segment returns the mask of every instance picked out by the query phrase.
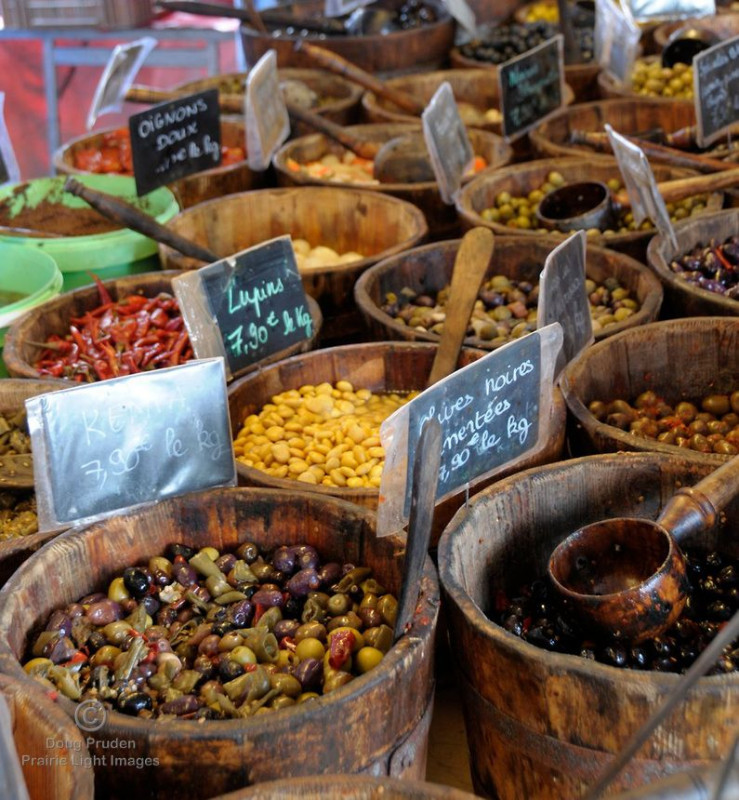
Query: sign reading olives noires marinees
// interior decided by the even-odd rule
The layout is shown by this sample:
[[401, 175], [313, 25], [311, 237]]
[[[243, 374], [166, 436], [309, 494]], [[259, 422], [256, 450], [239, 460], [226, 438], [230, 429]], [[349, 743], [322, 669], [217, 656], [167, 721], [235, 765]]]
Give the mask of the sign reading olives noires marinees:
[[234, 484], [236, 479], [223, 359], [208, 359], [168, 368], [130, 375], [33, 397], [26, 401], [29, 429], [31, 433], [39, 523], [42, 530], [102, 517], [128, 508], [190, 492]]
[[205, 91], [153, 106], [148, 110], [130, 117], [129, 122], [133, 167], [137, 194], [142, 195], [171, 182], [195, 173], [214, 168], [221, 163], [221, 139], [219, 102], [217, 88]]
[[503, 118], [503, 134], [507, 140], [519, 136], [565, 105], [564, 58], [564, 42], [562, 34], [557, 34], [553, 38], [498, 66], [498, 78], [500, 90], [500, 105]]
[[491, 352], [435, 384], [399, 409], [382, 424], [380, 435], [387, 456], [383, 470], [378, 511], [378, 535], [386, 535], [403, 527], [408, 519], [411, 495], [410, 465], [415, 462], [415, 453], [422, 427], [428, 419], [436, 418], [442, 426], [441, 462], [436, 495], [437, 503], [460, 490], [496, 473], [542, 447], [548, 437], [555, 363], [562, 343], [562, 330], [559, 323], [554, 323]]
[[579, 230], [549, 253], [539, 279], [539, 299], [537, 311], [537, 327], [543, 327], [553, 322], [559, 322], [563, 330], [563, 344], [554, 377], [586, 347], [594, 341], [590, 304], [586, 288], [586, 233]]
[[694, 75], [694, 92], [697, 127], [697, 141], [700, 147], [705, 147], [725, 135], [732, 126], [739, 121], [739, 35], [729, 40], [721, 42], [695, 56], [693, 63]]
[[194, 271], [187, 272], [173, 280], [173, 290], [179, 302], [195, 354], [200, 358], [223, 356], [232, 375], [313, 335], [313, 321], [289, 236], [281, 236]]

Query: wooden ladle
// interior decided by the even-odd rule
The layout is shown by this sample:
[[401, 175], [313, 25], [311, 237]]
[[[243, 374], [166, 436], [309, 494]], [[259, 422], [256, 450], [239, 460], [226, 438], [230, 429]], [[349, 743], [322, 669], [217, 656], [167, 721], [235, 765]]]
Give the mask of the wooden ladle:
[[679, 616], [687, 599], [689, 588], [685, 561], [677, 542], [714, 525], [722, 508], [733, 499], [739, 489], [739, 455], [720, 467], [694, 486], [680, 488], [665, 506], [657, 521], [623, 517], [600, 521], [587, 525], [571, 534], [555, 548], [549, 560], [548, 573], [555, 590], [567, 601], [574, 612], [591, 627], [605, 631], [625, 640], [636, 642], [657, 636], [671, 626]]
[[453, 372], [456, 366], [459, 354], [468, 326], [472, 310], [494, 250], [494, 237], [492, 231], [484, 227], [476, 227], [467, 232], [463, 238], [455, 258], [445, 319], [440, 341], [426, 386], [430, 386]]
[[[613, 227], [617, 216], [621, 211], [632, 206], [626, 189], [613, 193], [604, 183], [597, 181], [586, 181], [562, 186], [548, 193], [541, 202], [537, 211], [537, 219], [545, 227], [566, 232], [573, 230], [595, 228], [603, 230]], [[739, 168], [722, 172], [657, 183], [657, 187], [665, 202], [674, 202], [693, 195], [727, 189], [739, 184]]]

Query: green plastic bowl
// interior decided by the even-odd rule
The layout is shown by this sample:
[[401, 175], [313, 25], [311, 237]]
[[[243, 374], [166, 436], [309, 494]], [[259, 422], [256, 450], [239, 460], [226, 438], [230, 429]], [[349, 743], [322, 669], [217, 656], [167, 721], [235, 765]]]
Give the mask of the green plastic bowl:
[[[0, 306], [0, 356], [7, 329], [14, 320], [33, 308], [57, 296], [62, 288], [63, 276], [54, 260], [46, 253], [20, 245], [0, 243], [0, 292], [6, 291], [23, 295], [19, 300]], [[8, 374], [0, 357], [0, 377], [7, 377]]]
[[[157, 254], [157, 242], [125, 227], [105, 234], [44, 238], [3, 235], [0, 228], [0, 244], [6, 243], [33, 247], [46, 253], [52, 257], [64, 275], [64, 291], [91, 283], [90, 272], [105, 280], [151, 269], [152, 258]], [[76, 178], [89, 187], [117, 196], [139, 207], [164, 225], [180, 210], [176, 198], [168, 188], [162, 187], [142, 197], [136, 197], [135, 181], [132, 177], [108, 175], [80, 175]], [[86, 201], [62, 190], [67, 176], [33, 179], [25, 183], [0, 186], [0, 202], [10, 201], [12, 214], [17, 213], [27, 204], [34, 206], [45, 199], [73, 208], [87, 207]]]

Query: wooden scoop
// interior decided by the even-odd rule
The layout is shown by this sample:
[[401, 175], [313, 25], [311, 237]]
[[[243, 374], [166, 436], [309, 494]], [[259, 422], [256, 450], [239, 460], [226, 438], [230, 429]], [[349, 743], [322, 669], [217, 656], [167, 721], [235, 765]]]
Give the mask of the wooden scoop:
[[295, 49], [306, 54], [318, 64], [328, 70], [358, 84], [393, 103], [410, 114], [420, 116], [425, 108], [425, 104], [409, 93], [392, 88], [382, 81], [337, 54], [326, 49], [301, 40], [296, 43]]
[[671, 626], [679, 616], [686, 602], [689, 589], [685, 561], [677, 542], [716, 523], [719, 513], [734, 497], [739, 489], [739, 456], [736, 456], [694, 486], [680, 488], [665, 506], [657, 521], [622, 517], [589, 524], [571, 534], [555, 548], [549, 560], [548, 573], [554, 587], [580, 617], [593, 628], [601, 629], [623, 639], [636, 642], [657, 636]]
[[449, 299], [441, 338], [426, 386], [430, 386], [452, 373], [456, 366], [459, 354], [467, 329], [473, 307], [494, 250], [494, 237], [491, 231], [484, 227], [477, 227], [466, 233], [462, 240], [455, 259], [451, 282]]
[[167, 228], [137, 207], [109, 194], [92, 189], [69, 175], [63, 186], [64, 190], [81, 198], [105, 217], [125, 226], [172, 248], [190, 257], [209, 263], [219, 260], [219, 256], [211, 251]]

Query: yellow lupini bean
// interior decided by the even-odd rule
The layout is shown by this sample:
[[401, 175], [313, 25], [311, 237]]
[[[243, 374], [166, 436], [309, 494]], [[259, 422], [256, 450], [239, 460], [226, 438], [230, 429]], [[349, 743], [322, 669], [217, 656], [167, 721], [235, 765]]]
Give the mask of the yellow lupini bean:
[[379, 487], [384, 461], [384, 451], [380, 443], [379, 428], [384, 419], [416, 394], [402, 395], [395, 393], [384, 395], [374, 394], [368, 389], [355, 390], [351, 382], [340, 380], [333, 386], [328, 382], [288, 390], [272, 397], [259, 413], [247, 416], [234, 442], [235, 456], [241, 463], [265, 471], [274, 476], [288, 478], [313, 485], [354, 488]]

